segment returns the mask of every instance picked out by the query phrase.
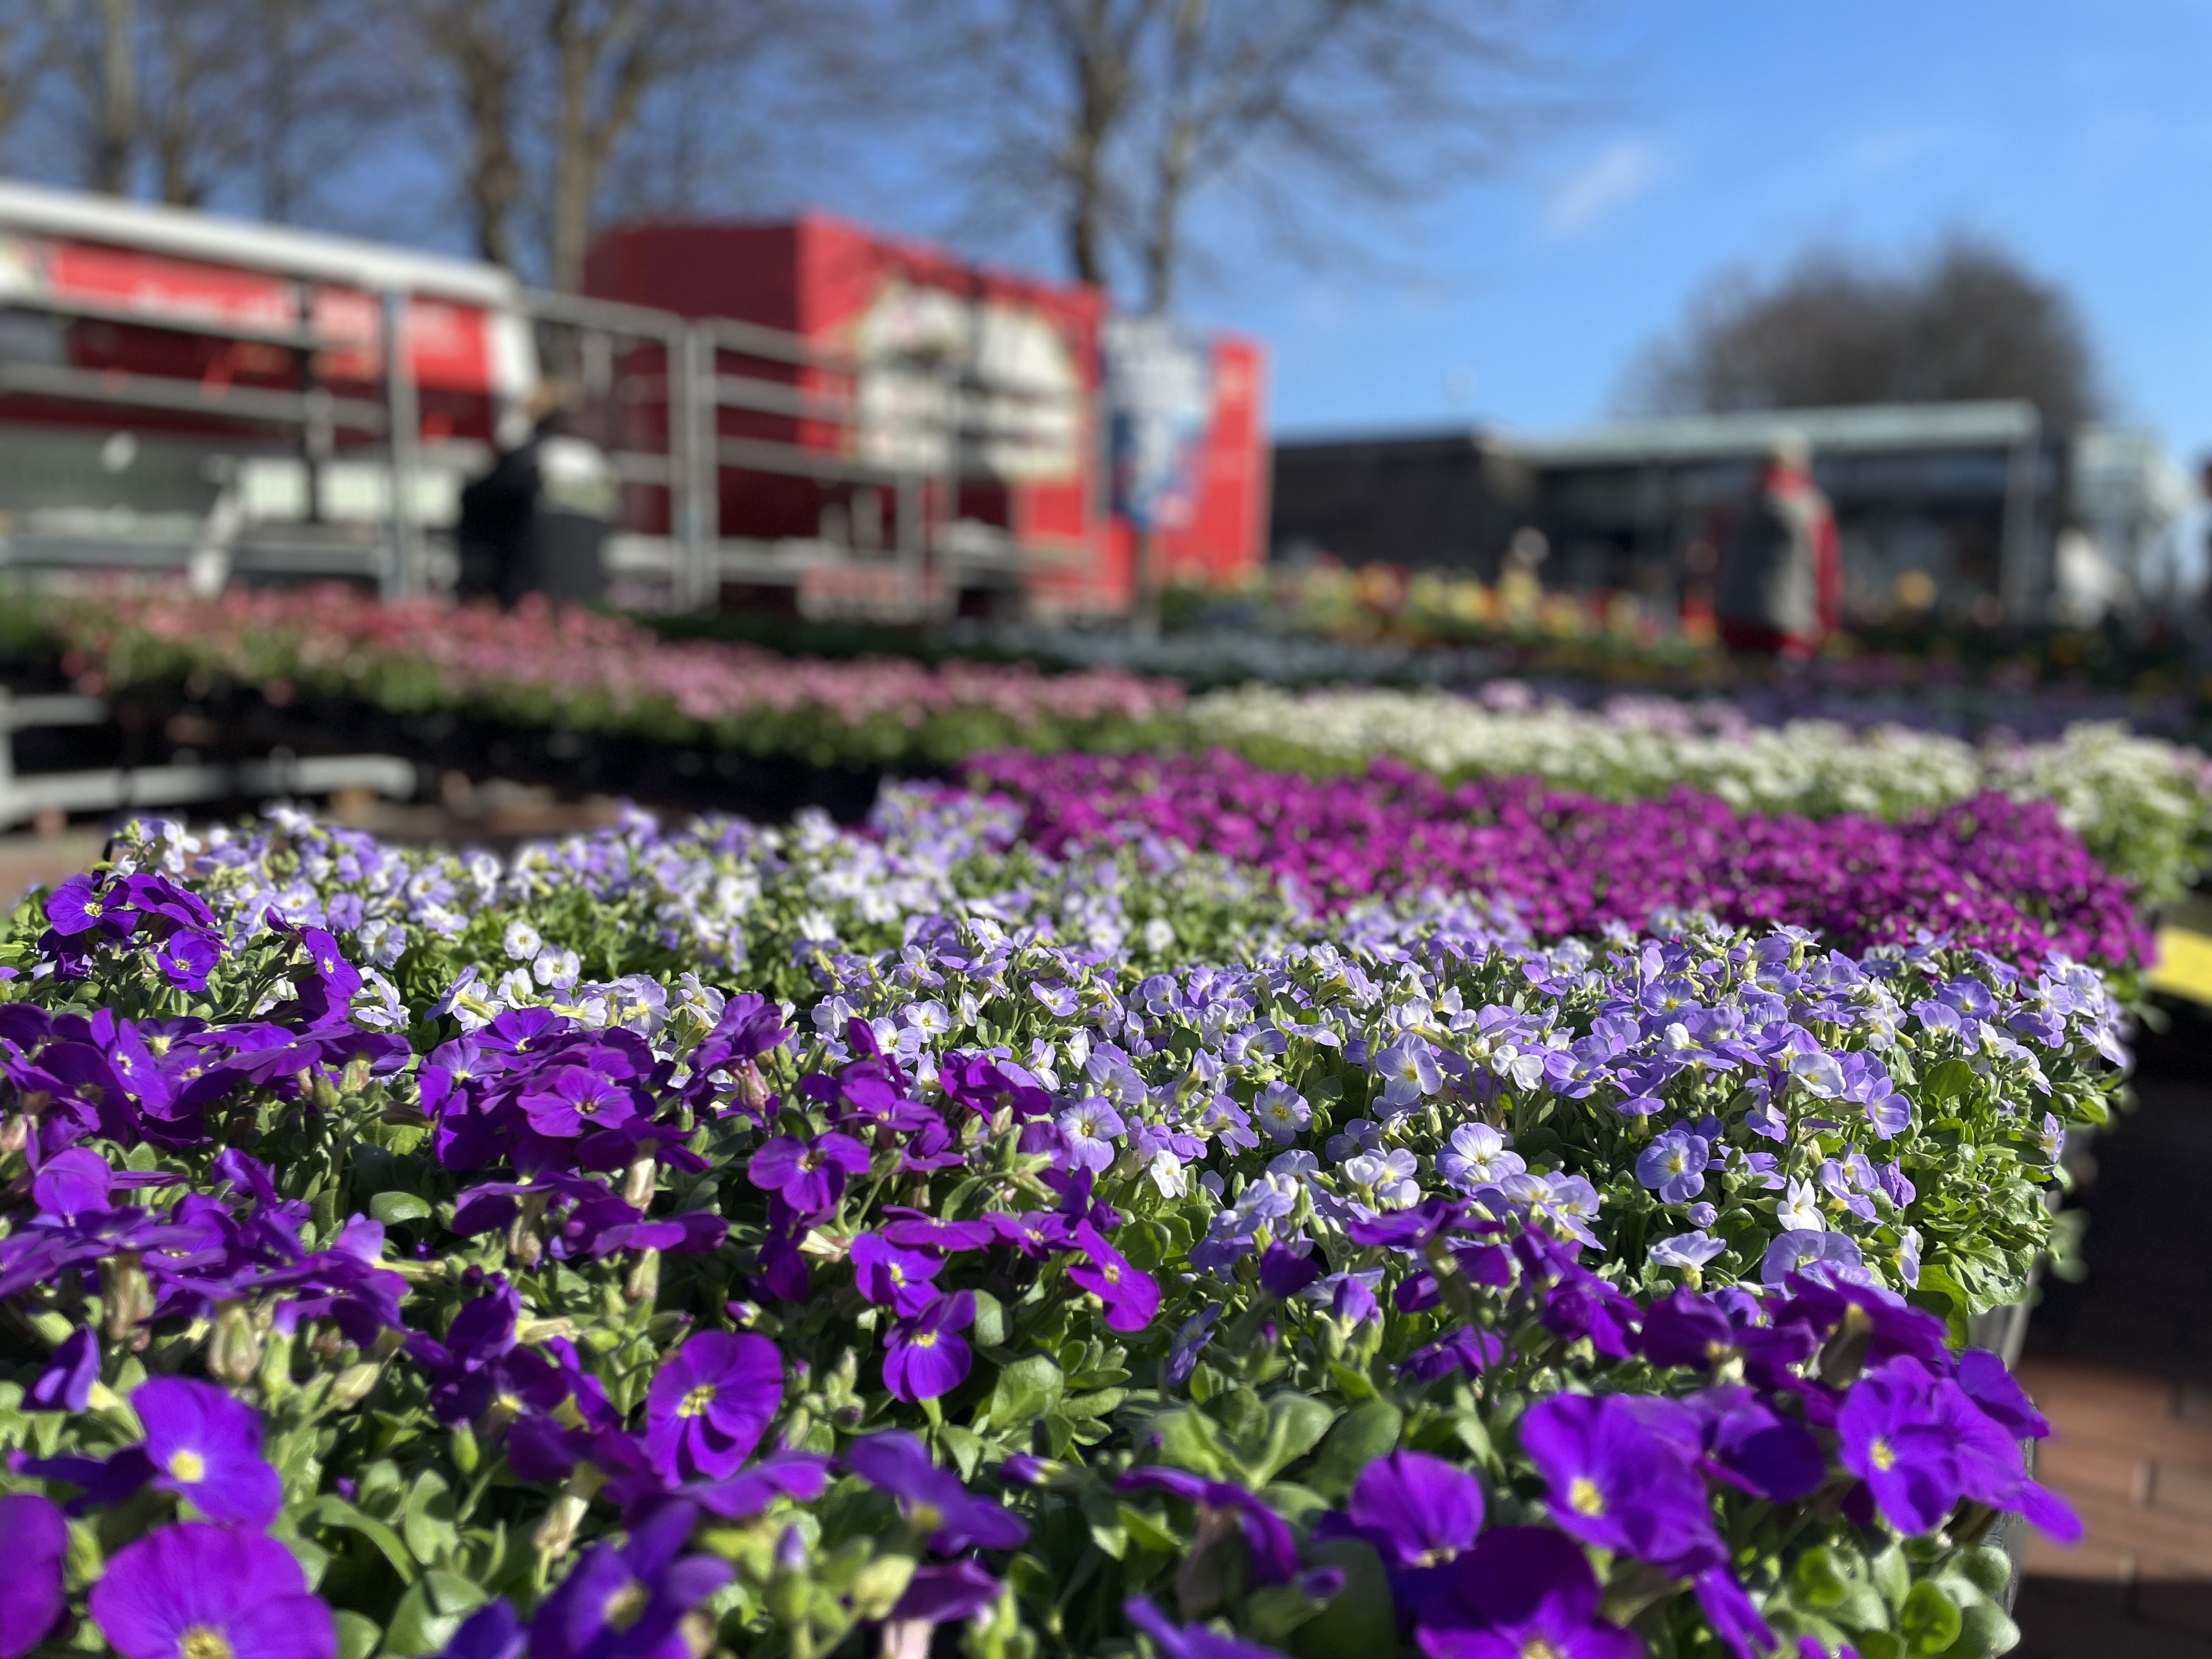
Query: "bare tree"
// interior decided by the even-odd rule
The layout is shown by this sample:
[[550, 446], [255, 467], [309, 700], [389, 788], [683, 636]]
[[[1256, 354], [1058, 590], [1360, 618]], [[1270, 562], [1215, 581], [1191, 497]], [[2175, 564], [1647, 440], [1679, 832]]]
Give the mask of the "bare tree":
[[1717, 278], [1695, 301], [1678, 337], [1650, 349], [1630, 374], [1624, 402], [1653, 410], [1718, 410], [2009, 398], [2032, 401], [2055, 426], [2070, 426], [2102, 408], [2101, 377], [2088, 333], [2069, 296], [1993, 244], [1964, 235], [1954, 237], [1918, 264], [1892, 270], [1827, 250], [1809, 253], [1767, 284], [1735, 272]]
[[610, 184], [637, 179], [623, 161], [633, 145], [665, 143], [672, 132], [696, 137], [703, 111], [753, 100], [804, 42], [827, 35], [829, 21], [844, 15], [843, 0], [756, 0], [744, 6], [717, 0], [387, 0], [431, 70], [430, 117], [454, 168], [475, 245], [484, 256], [568, 290], [580, 285], [588, 243], [611, 207]]
[[1042, 209], [1052, 216], [1071, 273], [1090, 283], [1129, 282], [1151, 309], [1166, 310], [1201, 252], [1190, 235], [1194, 204], [1212, 192], [1239, 192], [1278, 240], [1310, 255], [1366, 214], [1416, 204], [1492, 167], [1533, 122], [1563, 107], [1559, 67], [1539, 44], [1550, 26], [1520, 0], [907, 0], [904, 64], [937, 66], [975, 139], [953, 144], [959, 157], [945, 175], [980, 211], [971, 216], [1002, 228]]

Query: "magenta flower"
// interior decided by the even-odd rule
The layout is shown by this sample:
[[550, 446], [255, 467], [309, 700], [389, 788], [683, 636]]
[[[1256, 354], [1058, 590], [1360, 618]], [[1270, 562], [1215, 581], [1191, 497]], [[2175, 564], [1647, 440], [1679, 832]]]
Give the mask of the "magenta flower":
[[603, 1541], [589, 1549], [538, 1609], [529, 1626], [531, 1659], [684, 1659], [692, 1650], [678, 1628], [685, 1615], [727, 1583], [733, 1574], [729, 1563], [706, 1553], [680, 1555], [697, 1515], [690, 1504], [670, 1504], [635, 1530], [620, 1547]]
[[938, 1257], [891, 1245], [878, 1233], [864, 1232], [854, 1238], [849, 1253], [860, 1292], [876, 1304], [890, 1306], [902, 1317], [911, 1318], [922, 1312], [937, 1293], [933, 1280], [944, 1264]]
[[790, 1135], [775, 1136], [755, 1152], [748, 1165], [748, 1176], [754, 1187], [780, 1194], [787, 1204], [804, 1217], [822, 1214], [832, 1207], [843, 1192], [848, 1177], [866, 1172], [870, 1161], [866, 1148], [852, 1137], [832, 1131], [810, 1140]]
[[198, 1522], [186, 1522], [161, 1528], [127, 1546], [114, 1557], [89, 1595], [89, 1611], [94, 1622], [123, 1659], [335, 1659], [337, 1638], [331, 1610], [311, 1593], [300, 1563], [283, 1544], [257, 1533]]
[[975, 1310], [974, 1293], [963, 1290], [936, 1296], [917, 1318], [896, 1323], [887, 1335], [883, 1365], [884, 1385], [896, 1398], [913, 1402], [945, 1395], [965, 1379], [973, 1365], [969, 1344], [955, 1334], [973, 1325]]
[[782, 1361], [775, 1344], [757, 1334], [696, 1331], [658, 1369], [647, 1395], [646, 1448], [655, 1470], [671, 1482], [690, 1478], [722, 1479], [733, 1474], [757, 1445], [783, 1397]]
[[58, 1620], [64, 1606], [63, 1559], [68, 1547], [67, 1527], [59, 1510], [45, 1497], [21, 1493], [0, 1498], [0, 1559], [9, 1565], [0, 1577], [0, 1659], [18, 1659], [39, 1643]]
[[1075, 1283], [1099, 1296], [1106, 1307], [1106, 1323], [1115, 1331], [1133, 1332], [1145, 1329], [1158, 1310], [1161, 1297], [1157, 1284], [1115, 1249], [1087, 1219], [1076, 1225], [1075, 1242], [1085, 1259], [1069, 1268], [1069, 1276]]
[[[1521, 1443], [1547, 1480], [1553, 1524], [1588, 1542], [1661, 1565], [1711, 1554], [1717, 1547], [1704, 1483], [1686, 1450], [1698, 1444], [1696, 1421], [1687, 1411], [1662, 1400], [1559, 1394], [1530, 1406], [1519, 1425]], [[1671, 1407], [1664, 1414], [1650, 1408]]]
[[1540, 1653], [1562, 1659], [1642, 1659], [1643, 1643], [1632, 1634], [1597, 1617], [1601, 1589], [1583, 1551], [1570, 1538], [1546, 1528], [1498, 1528], [1484, 1535], [1453, 1566], [1448, 1590], [1428, 1598], [1419, 1616], [1418, 1640], [1430, 1659], [1523, 1659]]
[[187, 1499], [211, 1520], [263, 1528], [274, 1519], [283, 1504], [281, 1481], [276, 1470], [261, 1457], [262, 1425], [255, 1411], [217, 1386], [188, 1379], [160, 1376], [141, 1384], [130, 1399], [146, 1430], [145, 1452], [155, 1468], [154, 1484]]
[[908, 1521], [928, 1532], [930, 1548], [949, 1556], [975, 1547], [995, 1549], [1018, 1548], [1028, 1537], [1027, 1525], [1000, 1503], [969, 1493], [955, 1475], [934, 1464], [921, 1443], [910, 1434], [895, 1431], [872, 1435], [853, 1443], [843, 1455], [847, 1467], [874, 1486], [894, 1496]]

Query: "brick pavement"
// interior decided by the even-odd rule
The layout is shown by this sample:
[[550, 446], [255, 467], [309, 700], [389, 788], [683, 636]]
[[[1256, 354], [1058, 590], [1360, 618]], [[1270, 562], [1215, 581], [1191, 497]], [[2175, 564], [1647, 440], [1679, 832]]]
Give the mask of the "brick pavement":
[[2171, 1030], [2141, 1043], [2140, 1107], [2095, 1145], [2096, 1172], [2082, 1197], [2089, 1216], [2084, 1282], [2049, 1285], [2032, 1324], [2021, 1376], [2055, 1430], [2039, 1454], [2039, 1475], [2075, 1504], [2087, 1532], [2081, 1544], [2063, 1551], [2038, 1536], [2031, 1544], [2016, 1616], [2024, 1633], [2019, 1659], [2212, 1659], [2212, 1020], [2185, 1010]]

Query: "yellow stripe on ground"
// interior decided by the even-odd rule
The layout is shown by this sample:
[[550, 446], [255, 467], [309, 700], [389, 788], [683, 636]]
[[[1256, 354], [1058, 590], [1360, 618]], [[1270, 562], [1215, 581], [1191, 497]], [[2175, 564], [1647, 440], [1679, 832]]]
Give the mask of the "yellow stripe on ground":
[[2168, 926], [2159, 930], [2157, 962], [2147, 981], [2150, 988], [2212, 1005], [2212, 937], [2187, 928]]

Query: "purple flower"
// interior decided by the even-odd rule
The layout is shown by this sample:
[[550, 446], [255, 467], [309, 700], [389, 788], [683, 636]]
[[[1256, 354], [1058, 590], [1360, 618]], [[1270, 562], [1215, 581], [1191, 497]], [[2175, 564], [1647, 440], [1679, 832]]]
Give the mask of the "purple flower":
[[1776, 1636], [1741, 1586], [1724, 1566], [1714, 1566], [1696, 1573], [1692, 1580], [1694, 1592], [1709, 1625], [1734, 1650], [1740, 1659], [1766, 1659], [1778, 1644]]
[[1960, 1496], [1960, 1479], [1954, 1434], [1944, 1426], [1936, 1409], [1936, 1378], [1915, 1359], [1901, 1357], [1859, 1377], [1837, 1413], [1839, 1459], [1863, 1480], [1886, 1519], [1905, 1534], [1916, 1534], [1930, 1531], [1942, 1522]]
[[1653, 1265], [1696, 1271], [1727, 1249], [1726, 1243], [1701, 1231], [1693, 1231], [1660, 1240], [1650, 1247], [1647, 1257]]
[[1165, 1659], [1280, 1659], [1274, 1650], [1220, 1635], [1200, 1626], [1177, 1626], [1148, 1599], [1140, 1596], [1127, 1599], [1123, 1609], [1127, 1620], [1158, 1645]]
[[1401, 1567], [1434, 1566], [1450, 1560], [1472, 1546], [1483, 1522], [1484, 1503], [1480, 1487], [1472, 1475], [1440, 1459], [1413, 1450], [1395, 1450], [1368, 1465], [1353, 1486], [1346, 1510], [1350, 1516], [1392, 1565]]
[[2048, 1437], [2051, 1429], [2048, 1420], [2036, 1410], [2017, 1379], [1996, 1353], [1970, 1348], [1958, 1357], [1955, 1381], [1981, 1410], [2014, 1440]]
[[1696, 1198], [1704, 1189], [1705, 1170], [1711, 1157], [1710, 1143], [1679, 1127], [1657, 1136], [1638, 1156], [1636, 1169], [1639, 1183], [1658, 1193], [1663, 1203], [1682, 1205]]
[[310, 1593], [302, 1567], [285, 1546], [260, 1534], [198, 1522], [163, 1528], [127, 1546], [114, 1556], [88, 1597], [91, 1619], [123, 1659], [335, 1659], [336, 1628], [328, 1606]]
[[82, 1412], [88, 1407], [91, 1389], [99, 1380], [100, 1352], [97, 1336], [90, 1327], [79, 1327], [56, 1348], [47, 1369], [33, 1382], [28, 1397], [33, 1404], [46, 1409]]
[[[1662, 1417], [1647, 1409], [1669, 1401], [1565, 1394], [1546, 1397], [1528, 1408], [1520, 1425], [1521, 1443], [1546, 1480], [1553, 1523], [1587, 1542], [1663, 1565], [1679, 1562], [1717, 1548], [1704, 1483], [1680, 1443], [1697, 1444], [1695, 1419], [1678, 1406]], [[1681, 1435], [1655, 1433], [1655, 1426], [1673, 1429], [1679, 1413]]]
[[1210, 1480], [1188, 1471], [1159, 1466], [1145, 1466], [1129, 1470], [1116, 1479], [1115, 1486], [1122, 1491], [1163, 1490], [1193, 1504], [1202, 1515], [1232, 1519], [1249, 1545], [1255, 1573], [1262, 1582], [1279, 1583], [1293, 1578], [1297, 1568], [1296, 1543], [1285, 1521], [1263, 1500], [1239, 1486]]
[[780, 1194], [786, 1203], [802, 1216], [817, 1216], [832, 1207], [842, 1194], [848, 1176], [866, 1172], [870, 1161], [866, 1148], [850, 1136], [832, 1131], [810, 1140], [790, 1135], [775, 1136], [756, 1151], [748, 1164], [748, 1176], [754, 1187]]
[[172, 985], [187, 991], [204, 990], [210, 973], [220, 957], [221, 944], [213, 934], [198, 928], [179, 928], [154, 949], [155, 964]]
[[60, 1152], [47, 1158], [33, 1177], [32, 1191], [34, 1203], [46, 1214], [67, 1217], [107, 1207], [115, 1178], [114, 1171], [103, 1157], [89, 1149], [79, 1147]]
[[657, 1370], [647, 1395], [646, 1448], [656, 1470], [668, 1481], [696, 1477], [717, 1480], [733, 1474], [756, 1446], [783, 1396], [781, 1358], [774, 1343], [756, 1334], [696, 1331]]
[[438, 1659], [520, 1659], [524, 1646], [522, 1626], [512, 1603], [503, 1596], [496, 1596], [467, 1617], [453, 1634]]
[[973, 1364], [969, 1345], [955, 1333], [972, 1326], [976, 1310], [973, 1292], [963, 1290], [936, 1296], [917, 1318], [896, 1323], [886, 1337], [883, 1370], [885, 1385], [895, 1397], [912, 1402], [943, 1395], [966, 1378]]
[[931, 1548], [950, 1555], [973, 1547], [1015, 1549], [1028, 1538], [1028, 1528], [1019, 1518], [999, 1503], [969, 1493], [953, 1474], [935, 1466], [920, 1441], [902, 1431], [887, 1431], [856, 1441], [843, 1455], [847, 1467], [872, 1485], [894, 1496], [908, 1522], [927, 1534]]
[[878, 1234], [866, 1231], [854, 1238], [850, 1253], [860, 1292], [874, 1304], [891, 1306], [900, 1316], [909, 1318], [921, 1312], [937, 1293], [931, 1281], [944, 1265], [939, 1258], [894, 1246]]
[[1002, 1586], [978, 1560], [967, 1559], [951, 1564], [925, 1565], [916, 1570], [887, 1621], [890, 1625], [913, 1624], [933, 1626], [969, 1618], [997, 1600]]
[[69, 939], [97, 927], [119, 937], [129, 927], [128, 911], [121, 902], [112, 902], [99, 890], [96, 877], [81, 873], [66, 879], [47, 897], [43, 910], [54, 932]]
[[2061, 1543], [2077, 1542], [2082, 1533], [2081, 1522], [2064, 1500], [2027, 1476], [2019, 1444], [1964, 1389], [1948, 1378], [1936, 1383], [1934, 1404], [1936, 1419], [1953, 1438], [1963, 1495], [1996, 1508], [2020, 1512]]
[[1085, 1259], [1069, 1268], [1070, 1279], [1100, 1297], [1106, 1307], [1106, 1322], [1110, 1328], [1125, 1333], [1144, 1330], [1158, 1311], [1161, 1297], [1158, 1285], [1109, 1244], [1087, 1219], [1075, 1228], [1075, 1243]]
[[261, 1422], [252, 1409], [216, 1385], [183, 1378], [157, 1377], [141, 1384], [130, 1399], [146, 1430], [145, 1451], [155, 1468], [154, 1485], [187, 1498], [210, 1519], [263, 1528], [276, 1516], [283, 1500], [278, 1473], [261, 1457]]
[[67, 1527], [59, 1510], [46, 1497], [20, 1492], [0, 1498], [0, 1559], [8, 1563], [5, 1573], [0, 1573], [0, 1659], [19, 1659], [42, 1639], [60, 1617], [64, 1604], [63, 1559], [68, 1547]]
[[1280, 1243], [1271, 1244], [1262, 1256], [1260, 1269], [1261, 1287], [1269, 1295], [1286, 1298], [1296, 1294], [1321, 1278], [1325, 1264], [1317, 1251], [1300, 1255]]
[[578, 1066], [559, 1066], [520, 1094], [519, 1103], [532, 1128], [540, 1134], [556, 1139], [574, 1139], [593, 1130], [620, 1127], [641, 1115], [633, 1092], [625, 1084]]
[[1491, 1530], [1453, 1565], [1447, 1589], [1429, 1598], [1418, 1615], [1417, 1638], [1430, 1659], [1526, 1659], [1534, 1655], [1556, 1656], [1556, 1659], [1640, 1659], [1644, 1649], [1638, 1638], [1596, 1617], [1601, 1592], [1582, 1547], [1560, 1533], [1540, 1528], [1510, 1528]]
[[529, 1650], [532, 1659], [687, 1659], [692, 1650], [679, 1626], [684, 1616], [730, 1580], [733, 1571], [727, 1562], [708, 1554], [679, 1555], [697, 1516], [690, 1504], [675, 1502], [633, 1530], [629, 1541], [619, 1547], [603, 1542], [590, 1548], [538, 1609], [531, 1620]]
[[1809, 1430], [1802, 1423], [1778, 1413], [1747, 1387], [1710, 1388], [1686, 1402], [1705, 1420], [1705, 1463], [1722, 1478], [1772, 1503], [1790, 1503], [1809, 1496], [1826, 1481], [1827, 1465]]
[[1844, 1234], [1826, 1231], [1794, 1230], [1780, 1233], [1771, 1242], [1761, 1266], [1761, 1281], [1768, 1286], [1779, 1288], [1788, 1284], [1793, 1275], [1863, 1272], [1863, 1258], [1857, 1243]]

